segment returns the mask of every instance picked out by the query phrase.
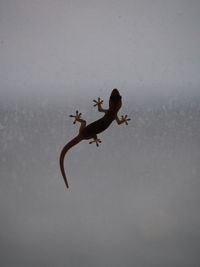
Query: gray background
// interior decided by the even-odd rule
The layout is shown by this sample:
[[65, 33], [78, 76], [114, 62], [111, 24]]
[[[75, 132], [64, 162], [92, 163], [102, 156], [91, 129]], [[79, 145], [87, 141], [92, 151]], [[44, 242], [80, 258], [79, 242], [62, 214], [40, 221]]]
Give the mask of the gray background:
[[[199, 74], [200, 50], [200, 1], [117, 0], [85, 1], [76, 0], [70, 1], [30, 1], [20, 0], [16, 1], [0, 0], [0, 172], [0, 266], [109, 266], [168, 267], [199, 266], [200, 258], [199, 254], [200, 240], [199, 188], [200, 130], [199, 118], [200, 112]], [[78, 126], [73, 124], [68, 115], [74, 113], [77, 108], [89, 123], [101, 117], [91, 101], [99, 96], [104, 100], [104, 107], [108, 106], [108, 100], [111, 90], [116, 87], [123, 96], [123, 105], [119, 115], [128, 114], [132, 119], [129, 126], [113, 123], [109, 129], [99, 136], [103, 141], [99, 148], [84, 141], [71, 150], [65, 160], [66, 171], [69, 178], [70, 190], [65, 188], [58, 164], [59, 154], [64, 144], [77, 134]]]

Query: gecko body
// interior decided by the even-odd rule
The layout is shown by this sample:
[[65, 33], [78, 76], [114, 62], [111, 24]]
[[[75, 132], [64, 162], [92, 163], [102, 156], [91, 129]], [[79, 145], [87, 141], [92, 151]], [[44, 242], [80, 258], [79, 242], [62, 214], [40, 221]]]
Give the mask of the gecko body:
[[61, 152], [60, 157], [60, 168], [65, 184], [67, 188], [69, 187], [64, 167], [64, 159], [66, 154], [68, 150], [83, 140], [93, 139], [93, 141], [89, 142], [90, 144], [95, 142], [98, 147], [100, 142], [101, 144], [101, 140], [97, 138], [97, 134], [98, 134], [106, 130], [115, 119], [119, 125], [120, 124], [124, 123], [128, 126], [128, 121], [130, 120], [127, 115], [123, 116], [122, 115], [120, 120], [117, 115], [117, 114], [122, 105], [121, 95], [120, 95], [118, 90], [117, 89], [113, 89], [110, 96], [109, 103], [109, 109], [103, 109], [102, 106], [103, 101], [99, 97], [98, 100], [94, 100], [95, 104], [93, 105], [98, 107], [99, 112], [103, 112], [105, 113], [103, 117], [96, 121], [86, 126], [86, 121], [82, 119], [81, 118], [81, 114], [76, 111], [76, 115], [70, 115], [70, 117], [74, 117], [75, 119], [73, 123], [75, 124], [77, 121], [81, 123], [80, 129], [79, 130], [79, 134], [64, 146]]

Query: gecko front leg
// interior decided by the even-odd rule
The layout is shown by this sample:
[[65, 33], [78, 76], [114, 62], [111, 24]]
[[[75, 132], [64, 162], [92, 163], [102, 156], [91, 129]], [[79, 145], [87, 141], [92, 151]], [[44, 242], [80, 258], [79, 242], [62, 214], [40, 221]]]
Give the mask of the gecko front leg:
[[107, 111], [107, 109], [104, 109], [102, 108], [103, 100], [100, 99], [100, 97], [98, 97], [98, 100], [93, 100], [94, 103], [96, 103], [92, 106], [98, 106], [98, 110], [99, 112], [103, 112], [106, 113]]
[[128, 119], [128, 115], [124, 115], [126, 116], [121, 116], [121, 118], [120, 120], [118, 116], [116, 116], [116, 120], [119, 125], [123, 123], [126, 123], [124, 124], [128, 125], [128, 121], [132, 120], [129, 118]]

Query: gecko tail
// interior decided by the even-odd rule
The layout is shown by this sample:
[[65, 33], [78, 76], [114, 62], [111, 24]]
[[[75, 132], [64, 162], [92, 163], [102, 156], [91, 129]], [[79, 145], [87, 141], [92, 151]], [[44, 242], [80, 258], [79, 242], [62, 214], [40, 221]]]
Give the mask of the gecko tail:
[[64, 160], [65, 156], [69, 149], [77, 144], [81, 141], [83, 140], [80, 136], [76, 136], [76, 137], [66, 144], [63, 148], [60, 155], [60, 168], [65, 184], [68, 189], [69, 187], [69, 186], [67, 178], [65, 173], [64, 164]]

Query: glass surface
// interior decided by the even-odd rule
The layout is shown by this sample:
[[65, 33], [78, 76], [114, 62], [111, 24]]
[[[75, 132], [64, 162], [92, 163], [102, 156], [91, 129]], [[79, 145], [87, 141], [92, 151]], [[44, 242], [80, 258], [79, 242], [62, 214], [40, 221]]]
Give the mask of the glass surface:
[[[161, 266], [172, 267], [195, 266], [199, 265], [200, 219], [199, 207], [200, 197], [199, 163], [200, 155], [200, 77], [199, 73], [200, 61], [200, 2], [179, 0], [175, 1], [118, 1], [91, 1], [87, 0], [63, 1], [10, 1], [3, 0], [0, 4], [0, 190], [0, 266], [97, 266], [130, 267]], [[118, 116], [127, 114], [131, 119], [128, 126], [124, 124], [119, 125], [114, 121], [109, 128], [98, 136], [103, 141], [98, 148], [93, 144], [89, 145], [89, 140], [83, 141], [69, 151], [65, 159], [65, 167], [70, 189], [66, 189], [59, 167], [59, 158], [62, 147], [78, 134], [79, 124], [73, 125], [73, 119], [68, 116], [78, 111], [82, 113], [82, 118], [91, 123], [102, 116], [93, 105], [93, 100], [99, 97], [104, 100], [103, 107], [107, 108], [110, 94], [113, 88], [118, 88], [122, 97], [123, 104]]]

